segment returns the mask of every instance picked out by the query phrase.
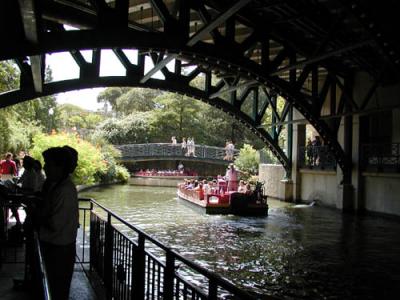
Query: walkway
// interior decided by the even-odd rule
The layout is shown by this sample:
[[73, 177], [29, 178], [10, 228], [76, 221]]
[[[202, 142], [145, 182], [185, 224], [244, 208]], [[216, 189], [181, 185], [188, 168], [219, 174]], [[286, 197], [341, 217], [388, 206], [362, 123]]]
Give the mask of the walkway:
[[[199, 161], [220, 164], [227, 164], [232, 161], [226, 159], [226, 150], [223, 148], [204, 145], [196, 145], [195, 150], [193, 155], [188, 155], [186, 150], [182, 150], [181, 144], [160, 143], [150, 143], [146, 144], [135, 144], [115, 145], [115, 147], [121, 151], [121, 161], [137, 161], [160, 160], [184, 160]], [[238, 154], [239, 150], [234, 150], [234, 156]]]
[[[11, 251], [7, 251], [9, 248], [3, 245], [0, 246], [4, 248], [3, 253], [5, 254], [4, 261], [9, 261], [14, 260], [22, 263], [4, 263], [0, 268], [0, 299], [5, 300], [19, 300], [32, 299], [29, 290], [27, 291], [20, 288], [14, 288], [14, 279], [21, 280], [24, 278], [24, 254], [24, 246], [22, 246], [15, 248]], [[70, 300], [101, 300], [105, 299], [105, 295], [101, 286], [97, 282], [96, 278], [92, 278], [92, 284], [87, 277], [85, 272], [80, 264], [76, 262], [70, 291]], [[95, 285], [96, 294], [91, 284]], [[14, 225], [12, 222], [10, 226]]]

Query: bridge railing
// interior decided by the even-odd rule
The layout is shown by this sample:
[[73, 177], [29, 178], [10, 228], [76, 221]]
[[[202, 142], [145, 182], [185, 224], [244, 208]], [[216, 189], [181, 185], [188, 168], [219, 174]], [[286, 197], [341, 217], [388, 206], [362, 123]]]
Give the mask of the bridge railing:
[[362, 145], [361, 159], [361, 163], [362, 167], [365, 171], [388, 172], [400, 172], [400, 143], [391, 143], [387, 144], [366, 144]]
[[[155, 157], [179, 157], [183, 158], [190, 157], [196, 157], [197, 159], [214, 160], [226, 160], [226, 150], [223, 148], [204, 145], [195, 145], [194, 155], [188, 155], [187, 149], [182, 149], [181, 144], [161, 143], [150, 143], [148, 144], [137, 144], [115, 145], [115, 147], [121, 151], [122, 158], [132, 158]], [[238, 150], [234, 150], [234, 157], [240, 152]]]
[[[90, 264], [90, 269], [95, 271], [104, 283], [108, 299], [233, 299], [256, 299], [256, 297], [237, 287], [217, 274], [209, 271], [166, 246], [156, 239], [148, 235], [140, 229], [132, 225], [108, 209], [92, 199], [81, 198], [79, 202], [85, 206], [82, 214], [90, 213], [90, 225], [85, 234], [89, 237], [89, 255], [81, 262]], [[83, 248], [88, 249], [87, 245]]]
[[327, 146], [304, 146], [299, 148], [298, 159], [298, 163], [300, 168], [305, 168], [321, 170], [336, 170], [336, 159], [334, 155]]

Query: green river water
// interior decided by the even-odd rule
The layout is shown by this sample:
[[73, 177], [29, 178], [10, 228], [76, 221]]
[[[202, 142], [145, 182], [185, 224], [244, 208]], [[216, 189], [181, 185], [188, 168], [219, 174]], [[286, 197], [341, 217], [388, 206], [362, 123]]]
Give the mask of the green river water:
[[336, 210], [319, 207], [295, 206], [269, 200], [270, 211], [268, 217], [241, 217], [229, 215], [207, 215], [178, 199], [174, 188], [117, 185], [108, 187], [94, 188], [79, 195], [94, 198], [131, 223], [206, 268], [216, 272], [236, 284], [260, 295], [275, 295], [285, 299], [396, 299], [400, 291], [400, 224], [399, 220], [380, 217], [346, 215]]

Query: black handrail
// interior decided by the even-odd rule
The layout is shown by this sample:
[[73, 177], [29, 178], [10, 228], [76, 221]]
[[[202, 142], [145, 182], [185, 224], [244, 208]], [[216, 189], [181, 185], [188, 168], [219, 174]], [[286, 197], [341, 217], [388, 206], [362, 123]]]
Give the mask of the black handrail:
[[35, 231], [33, 235], [33, 243], [37, 269], [34, 275], [37, 276], [37, 282], [39, 285], [40, 295], [43, 300], [49, 300], [53, 299], [51, 297], [48, 280], [45, 264], [44, 263], [37, 232]]
[[[144, 247], [144, 242], [148, 241], [157, 246], [166, 253], [166, 262], [163, 263], [154, 257], [151, 253], [144, 251], [144, 253], [164, 268], [164, 275], [163, 292], [165, 299], [171, 298], [175, 290], [171, 290], [174, 278], [183, 282], [185, 280], [175, 272], [175, 261], [178, 260], [193, 270], [205, 277], [209, 279], [208, 295], [208, 299], [217, 299], [217, 290], [219, 286], [240, 299], [258, 299], [255, 296], [239, 288], [219, 275], [206, 269], [195, 262], [191, 261], [162, 243], [155, 238], [147, 234], [142, 230], [131, 224], [106, 207], [91, 198], [79, 198], [79, 201], [85, 202], [89, 202], [100, 208], [107, 213], [107, 219], [105, 222], [104, 233], [106, 240], [108, 235], [112, 235], [113, 230], [126, 237], [128, 237], [121, 233], [111, 226], [111, 218], [115, 219], [125, 226], [138, 234], [138, 243], [135, 247], [133, 252], [136, 253], [140, 250], [141, 246]], [[117, 246], [111, 241], [107, 243], [105, 239], [104, 244], [104, 257], [110, 256], [107, 259], [113, 259], [110, 253]], [[102, 269], [106, 277], [111, 276], [106, 272], [110, 270], [109, 262], [104, 262]], [[186, 282], [193, 290], [197, 290], [200, 295], [206, 295], [206, 293]], [[264, 299], [275, 299], [273, 296], [263, 296]], [[106, 284], [113, 280], [110, 278], [104, 279]], [[144, 273], [144, 265], [142, 268]], [[113, 244], [106, 244], [111, 242]]]
[[390, 143], [386, 144], [363, 144], [361, 148], [361, 166], [365, 171], [388, 172], [400, 172], [400, 143]]

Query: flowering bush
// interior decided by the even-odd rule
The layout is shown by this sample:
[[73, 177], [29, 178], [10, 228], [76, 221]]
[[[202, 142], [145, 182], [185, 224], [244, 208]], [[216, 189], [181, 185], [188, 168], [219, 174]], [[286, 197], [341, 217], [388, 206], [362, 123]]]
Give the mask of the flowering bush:
[[[74, 184], [91, 184], [98, 181], [107, 182], [115, 180], [126, 181], [130, 174], [121, 170], [126, 168], [116, 165], [115, 156], [119, 154], [115, 149], [111, 149], [109, 144], [108, 147], [97, 147], [89, 142], [82, 139], [76, 134], [70, 133], [53, 133], [51, 135], [47, 135], [40, 133], [33, 137], [33, 147], [30, 151], [31, 156], [43, 162], [42, 152], [48, 148], [67, 145], [77, 150], [78, 154], [78, 165], [73, 175]], [[114, 171], [115, 169], [119, 169], [119, 173]], [[110, 174], [110, 176], [106, 176], [106, 174]]]

